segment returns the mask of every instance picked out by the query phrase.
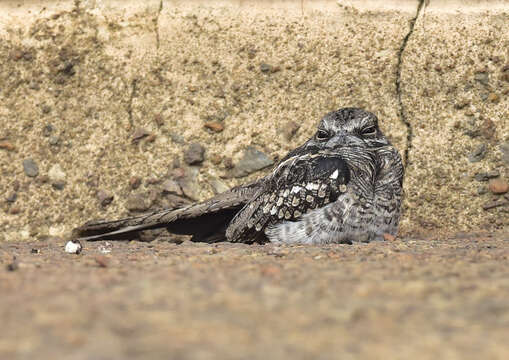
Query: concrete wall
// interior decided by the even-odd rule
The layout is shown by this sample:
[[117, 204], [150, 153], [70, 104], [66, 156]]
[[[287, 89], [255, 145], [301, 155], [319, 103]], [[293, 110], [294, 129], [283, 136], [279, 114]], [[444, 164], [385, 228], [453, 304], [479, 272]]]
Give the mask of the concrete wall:
[[[129, 214], [127, 210], [171, 205], [177, 198], [161, 194], [168, 180], [175, 179], [189, 197], [202, 200], [217, 190], [263, 175], [263, 170], [240, 179], [231, 176], [231, 166], [240, 161], [243, 151], [249, 144], [276, 160], [310, 136], [322, 114], [343, 106], [361, 106], [377, 114], [385, 131], [408, 160], [402, 233], [500, 228], [509, 224], [508, 199], [489, 190], [503, 189], [509, 176], [509, 2], [441, 2], [309, 1], [17, 1], [0, 2], [0, 190], [0, 240], [16, 240], [33, 237], [64, 236], [75, 226], [91, 218], [113, 218]], [[188, 167], [183, 160], [183, 154], [194, 141], [205, 147], [205, 160], [201, 165]], [[216, 132], [203, 127], [208, 122], [224, 130]], [[485, 181], [490, 176], [498, 180]]]

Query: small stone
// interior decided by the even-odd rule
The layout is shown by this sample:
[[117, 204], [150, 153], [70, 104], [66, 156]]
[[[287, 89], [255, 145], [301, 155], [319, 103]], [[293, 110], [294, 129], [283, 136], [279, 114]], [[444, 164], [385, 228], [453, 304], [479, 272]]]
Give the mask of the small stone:
[[157, 184], [161, 182], [161, 179], [157, 178], [153, 177], [155, 178], [150, 178], [146, 180], [146, 183], [149, 185], [153, 185]]
[[127, 200], [126, 205], [125, 205], [128, 210], [132, 212], [141, 212], [145, 211], [149, 209], [151, 205], [151, 201], [150, 200], [147, 196], [141, 194], [137, 194], [135, 195], [131, 195]]
[[66, 243], [64, 251], [67, 253], [74, 254], [80, 254], [82, 250], [82, 246], [79, 240], [73, 240]]
[[150, 132], [142, 128], [137, 128], [139, 129], [136, 129], [132, 136], [132, 141], [135, 142], [136, 142], [149, 135], [150, 135]]
[[228, 190], [229, 190], [229, 188], [222, 180], [215, 178], [210, 178], [209, 181], [210, 184], [213, 189], [214, 193], [217, 194], [222, 193]]
[[12, 184], [12, 186], [13, 190], [17, 192], [20, 188], [21, 185], [19, 181], [18, 180], [14, 180]]
[[130, 188], [134, 190], [135, 189], [137, 189], [141, 184], [141, 178], [137, 176], [134, 176], [130, 178], [129, 183]]
[[142, 242], [151, 242], [155, 240], [160, 236], [164, 234], [165, 235], [168, 233], [163, 229], [156, 229], [154, 230], [148, 230], [142, 231], [139, 233], [138, 240]]
[[172, 141], [178, 144], [185, 144], [185, 138], [182, 136], [176, 133], [171, 132], [167, 135], [169, 135]]
[[14, 203], [16, 201], [17, 197], [17, 193], [15, 191], [11, 192], [6, 198], [6, 201], [10, 203]]
[[224, 130], [224, 126], [219, 122], [206, 122], [205, 124], [204, 122], [204, 127], [214, 132], [218, 133], [223, 131]]
[[233, 160], [229, 157], [225, 157], [223, 161], [223, 163], [226, 169], [230, 169], [229, 170], [234, 168]]
[[200, 192], [200, 187], [197, 181], [197, 177], [198, 171], [188, 171], [185, 177], [179, 179], [178, 182], [182, 190], [184, 195], [190, 199], [194, 200], [198, 200]]
[[393, 235], [388, 233], [384, 233], [383, 236], [383, 237], [385, 241], [389, 241], [392, 242], [396, 240], [396, 237]]
[[108, 266], [109, 260], [106, 256], [102, 255], [96, 255], [94, 259], [98, 266], [104, 268], [105, 268]]
[[458, 101], [457, 101], [454, 106], [455, 108], [459, 110], [464, 108], [470, 104], [470, 101], [467, 99], [463, 99]]
[[51, 111], [51, 107], [49, 105], [45, 104], [43, 105], [42, 105], [41, 109], [43, 114], [49, 114]]
[[20, 50], [16, 50], [11, 53], [11, 58], [16, 61], [19, 61], [23, 56], [23, 52]]
[[27, 61], [29, 61], [33, 60], [34, 55], [29, 51], [25, 51], [23, 55], [23, 59]]
[[25, 174], [30, 177], [35, 177], [38, 175], [39, 171], [38, 165], [36, 163], [32, 158], [28, 158], [24, 160], [23, 161], [23, 166]]
[[15, 145], [7, 141], [0, 141], [0, 149], [3, 149], [9, 151], [14, 151], [15, 149]]
[[57, 190], [60, 190], [64, 189], [65, 185], [66, 185], [66, 181], [56, 181], [51, 183], [52, 187]]
[[101, 206], [105, 207], [110, 204], [113, 200], [114, 196], [109, 192], [105, 190], [101, 189], [97, 191], [97, 197]]
[[19, 269], [19, 263], [16, 258], [17, 257], [13, 257], [12, 262], [7, 265], [6, 267], [7, 271], [11, 271], [9, 272], [15, 271]]
[[487, 72], [483, 71], [484, 72], [479, 72], [475, 73], [474, 78], [477, 81], [483, 85], [487, 86], [488, 84], [489, 86], [489, 75]]
[[31, 250], [31, 254], [38, 254], [40, 253], [40, 249], [32, 248]]
[[20, 213], [21, 212], [21, 208], [18, 206], [12, 206], [9, 211], [10, 214], [15, 215]]
[[504, 194], [508, 192], [509, 190], [509, 185], [507, 181], [503, 179], [499, 178], [493, 178], [495, 179], [490, 179], [488, 185], [490, 191], [494, 194]]
[[505, 206], [509, 205], [509, 201], [505, 200], [500, 200], [498, 201], [491, 201], [486, 203], [482, 206], [484, 210], [487, 210], [498, 207]]
[[285, 139], [288, 141], [292, 139], [300, 127], [301, 126], [294, 121], [292, 120], [290, 121], [288, 121], [282, 129], [283, 134]]
[[509, 166], [509, 141], [505, 141], [507, 142], [502, 143], [499, 148], [502, 154], [502, 160], [505, 164], [505, 165]]
[[260, 66], [260, 71], [264, 73], [268, 73], [269, 72], [272, 70], [272, 66], [266, 63], [261, 63]]
[[486, 120], [485, 118], [481, 127], [481, 133], [485, 138], [489, 140], [493, 139], [496, 133], [496, 126], [494, 122], [490, 119], [486, 118]]
[[488, 96], [488, 100], [493, 103], [498, 103], [500, 99], [499, 95], [498, 95], [495, 93], [490, 93]]
[[180, 186], [176, 181], [172, 180], [166, 180], [162, 183], [161, 187], [164, 195], [165, 194], [169, 194], [184, 195]]
[[479, 186], [477, 190], [477, 194], [479, 195], [483, 195], [487, 193], [488, 191], [487, 187], [483, 186]]
[[201, 144], [197, 143], [191, 143], [187, 149], [184, 154], [184, 161], [189, 165], [194, 165], [202, 163], [204, 161], [204, 157], [205, 149]]
[[154, 121], [156, 124], [156, 125], [160, 127], [160, 126], [164, 125], [164, 121], [163, 117], [161, 113], [159, 113], [154, 116]]
[[29, 88], [33, 90], [40, 90], [40, 86], [38, 82], [34, 80], [33, 80], [29, 82]]
[[65, 173], [62, 169], [59, 164], [54, 164], [50, 169], [48, 172], [48, 176], [52, 184], [55, 183], [60, 182], [64, 182], [66, 178], [66, 174]]
[[214, 165], [218, 165], [220, 164], [222, 160], [222, 156], [218, 154], [212, 154], [214, 155], [210, 156], [210, 160]]
[[45, 125], [42, 131], [43, 136], [45, 137], [49, 137], [52, 133], [54, 131], [54, 127], [50, 124], [46, 124], [48, 125]]
[[273, 165], [273, 160], [269, 158], [266, 154], [258, 150], [254, 146], [249, 146], [244, 150], [244, 154], [242, 158], [235, 166], [232, 171], [232, 175], [235, 177], [243, 177], [249, 174], [267, 167]]
[[155, 141], [157, 137], [157, 135], [155, 134], [151, 134], [147, 136], [146, 141], [146, 142], [151, 143], [155, 142]]
[[478, 162], [485, 158], [487, 148], [486, 144], [479, 144], [468, 156], [468, 160], [472, 163]]
[[58, 136], [54, 135], [50, 135], [49, 140], [48, 139], [49, 144], [53, 146], [58, 145], [58, 144], [60, 140]]
[[482, 182], [488, 181], [490, 179], [498, 177], [500, 175], [498, 171], [496, 170], [492, 170], [492, 171], [480, 173], [476, 173], [474, 176], [475, 180]]
[[45, 184], [49, 182], [49, 176], [47, 175], [42, 175], [37, 178], [36, 182], [40, 184]]

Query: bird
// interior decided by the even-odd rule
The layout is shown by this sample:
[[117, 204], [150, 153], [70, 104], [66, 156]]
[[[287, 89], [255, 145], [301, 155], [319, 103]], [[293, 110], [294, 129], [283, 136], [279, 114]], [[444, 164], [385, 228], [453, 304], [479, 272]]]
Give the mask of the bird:
[[300, 146], [291, 151], [277, 163], [269, 174], [255, 181], [234, 187], [207, 200], [191, 204], [177, 209], [163, 209], [146, 214], [118, 220], [88, 222], [73, 231], [74, 238], [81, 240], [125, 239], [140, 231], [165, 227], [169, 233], [191, 235], [191, 241], [212, 243], [224, 241], [245, 243], [306, 244], [344, 244], [361, 243], [384, 239], [385, 233], [396, 237], [401, 213], [403, 190], [404, 169], [400, 154], [380, 129], [377, 115], [359, 108], [347, 107], [328, 113], [322, 117], [313, 136]]

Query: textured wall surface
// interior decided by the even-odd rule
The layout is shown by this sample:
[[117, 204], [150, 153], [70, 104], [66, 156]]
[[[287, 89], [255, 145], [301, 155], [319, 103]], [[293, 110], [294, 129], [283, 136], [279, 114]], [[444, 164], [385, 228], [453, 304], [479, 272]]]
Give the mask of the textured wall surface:
[[[250, 2], [246, 1], [157, 1], [131, 2], [77, 1], [2, 1], [0, 5], [0, 181], [0, 241], [65, 236], [75, 226], [91, 218], [114, 218], [160, 206], [172, 206], [181, 201], [178, 196], [199, 200], [225, 188], [264, 174], [265, 169], [241, 178], [233, 176], [247, 146], [252, 146], [274, 161], [309, 137], [323, 114], [343, 106], [360, 106], [377, 113], [383, 128], [403, 154], [408, 154], [402, 233], [443, 230], [496, 229], [509, 224], [507, 185], [509, 170], [509, 3], [502, 1], [480, 6], [475, 1], [465, 3], [404, 1], [387, 3], [382, 7], [375, 2], [289, 1]], [[200, 154], [191, 144], [198, 143], [205, 149], [203, 163]], [[189, 156], [198, 158], [191, 167]]]

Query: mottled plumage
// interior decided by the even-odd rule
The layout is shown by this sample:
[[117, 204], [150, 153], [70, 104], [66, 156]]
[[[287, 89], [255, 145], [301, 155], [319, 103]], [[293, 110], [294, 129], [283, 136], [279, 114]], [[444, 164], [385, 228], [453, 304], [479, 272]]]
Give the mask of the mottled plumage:
[[382, 238], [384, 233], [395, 235], [398, 227], [402, 194], [403, 168], [399, 153], [389, 142], [379, 129], [376, 116], [364, 110], [355, 108], [345, 108], [325, 115], [321, 120], [315, 135], [280, 161], [269, 175], [253, 183], [233, 188], [206, 201], [175, 210], [161, 210], [150, 214], [115, 221], [88, 223], [74, 231], [83, 240], [91, 240], [123, 237], [137, 231], [165, 227], [172, 233], [193, 235], [193, 240], [209, 242], [220, 241], [245, 242], [306, 243], [311, 244], [365, 242]]

